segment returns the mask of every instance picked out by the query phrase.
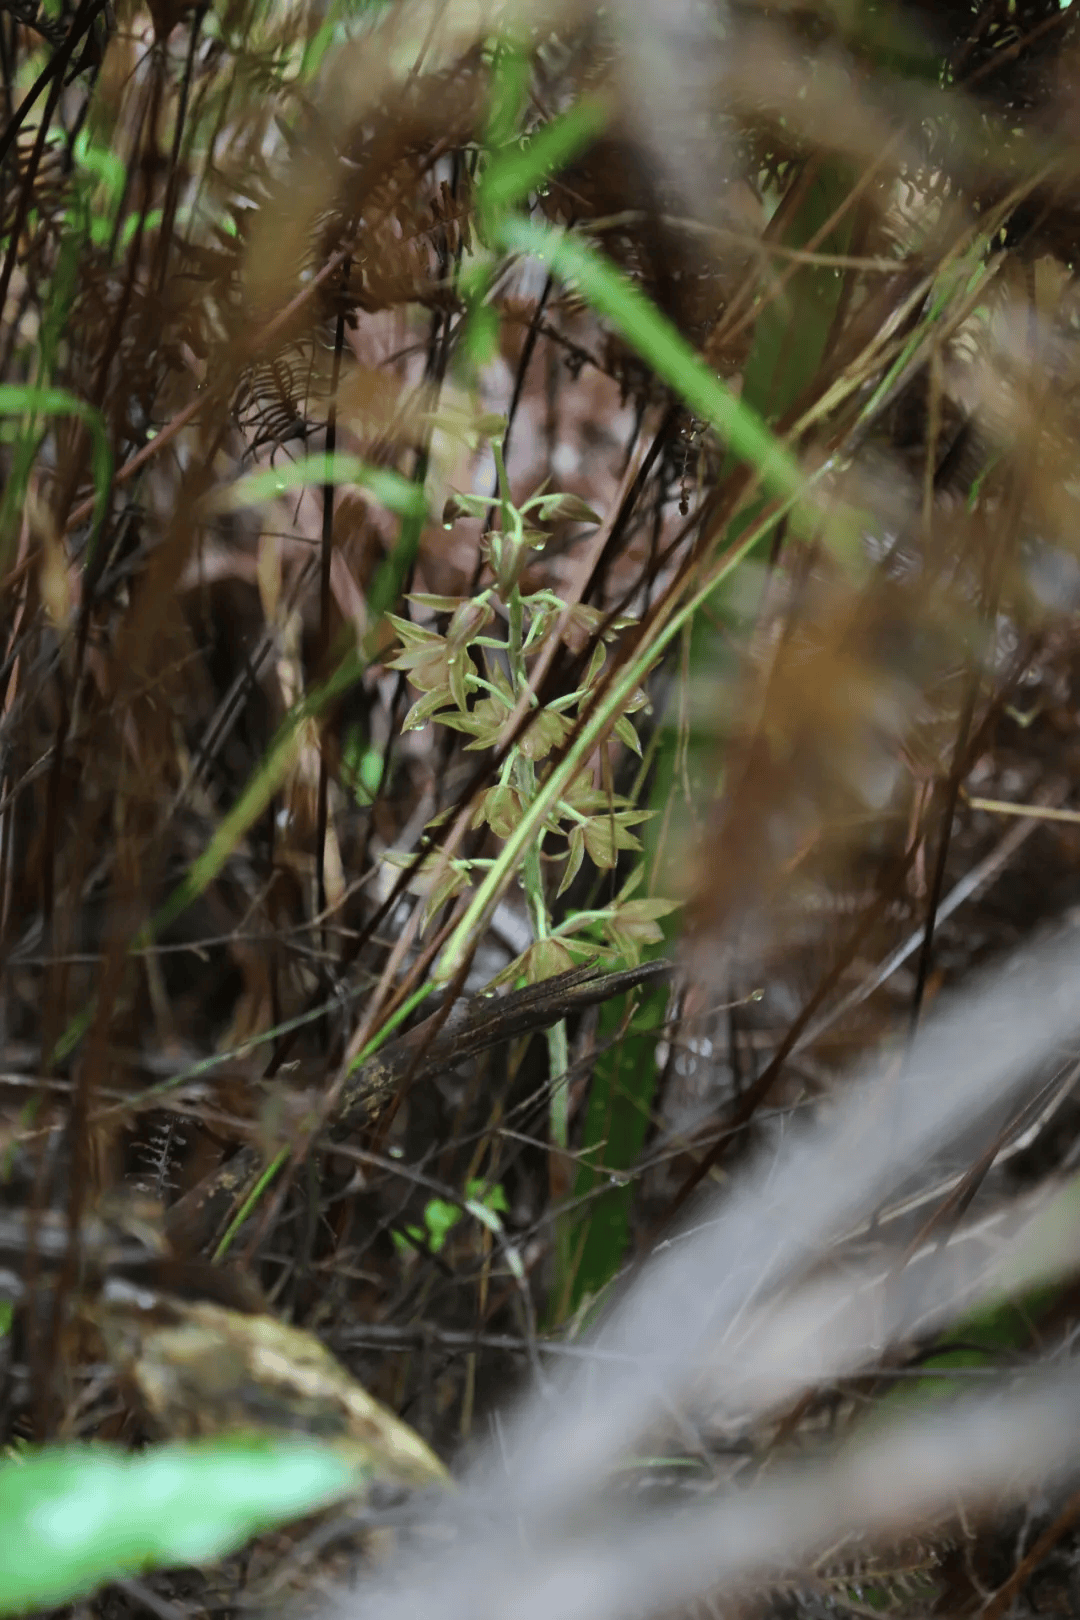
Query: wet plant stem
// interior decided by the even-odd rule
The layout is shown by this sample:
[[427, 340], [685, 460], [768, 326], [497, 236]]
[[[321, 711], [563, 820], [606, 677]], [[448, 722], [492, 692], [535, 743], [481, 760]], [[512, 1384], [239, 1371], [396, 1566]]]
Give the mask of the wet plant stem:
[[[561, 1020], [547, 1031], [551, 1094], [549, 1114], [550, 1140], [555, 1149], [565, 1153], [569, 1142], [568, 1042], [565, 1020]], [[551, 925], [544, 889], [540, 855], [544, 833], [541, 827], [534, 841], [523, 854], [522, 881], [533, 938], [538, 942], [550, 937]], [[517, 577], [507, 596], [509, 673], [515, 700], [530, 687], [524, 649], [524, 605], [519, 581]], [[534, 762], [519, 750], [514, 761], [513, 771], [515, 783], [524, 805], [532, 805], [537, 788]], [[502, 443], [495, 439], [493, 446], [496, 465], [503, 532], [512, 522], [512, 505]]]

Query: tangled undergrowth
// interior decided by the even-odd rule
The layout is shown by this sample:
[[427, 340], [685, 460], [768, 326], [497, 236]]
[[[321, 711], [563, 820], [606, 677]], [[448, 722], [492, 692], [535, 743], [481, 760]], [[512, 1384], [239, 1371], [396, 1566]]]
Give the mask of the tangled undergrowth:
[[[422, 1506], [380, 1508], [380, 1493], [441, 1480], [501, 1434], [508, 1400], [559, 1388], [552, 1367], [603, 1362], [594, 1333], [627, 1271], [662, 1251], [710, 1187], [718, 1210], [747, 1166], [776, 1167], [802, 1124], [828, 1122], [856, 1066], [879, 1063], [898, 1118], [932, 1003], [1004, 960], [1080, 903], [1080, 28], [1068, 0], [5, 0], [0, 14], [0, 1498], [63, 1455], [92, 1482], [107, 1446], [196, 1464], [160, 1443], [330, 1438], [367, 1480], [367, 1506], [305, 1452], [310, 1496], [240, 1507], [220, 1542], [134, 1531], [124, 1558], [0, 1594], [8, 1612], [82, 1595], [86, 1613], [169, 1617], [325, 1599], [401, 1541], [424, 1534]], [[1074, 1252], [987, 1303], [987, 1283], [937, 1283], [934, 1306], [732, 1413], [686, 1405], [618, 1472], [619, 1513], [719, 1493], [727, 1503], [795, 1457], [827, 1474], [844, 1442], [978, 1384], [1003, 1395], [1048, 1363], [1067, 1367], [1077, 1323]], [[1067, 1479], [1027, 1476], [920, 1519], [857, 1507], [797, 1560], [731, 1565], [724, 1603], [759, 1612], [1076, 1613], [1080, 1549]], [[1080, 1151], [1075, 1030], [1030, 1046], [1028, 1092], [1001, 1094], [944, 1161], [926, 1141], [856, 1222], [827, 1228], [836, 1264], [856, 1269], [875, 1244], [892, 1287], [1065, 1189]], [[669, 1612], [690, 1595], [674, 1578], [591, 1612]], [[234, 1550], [254, 1531], [343, 1494], [347, 1502]]]

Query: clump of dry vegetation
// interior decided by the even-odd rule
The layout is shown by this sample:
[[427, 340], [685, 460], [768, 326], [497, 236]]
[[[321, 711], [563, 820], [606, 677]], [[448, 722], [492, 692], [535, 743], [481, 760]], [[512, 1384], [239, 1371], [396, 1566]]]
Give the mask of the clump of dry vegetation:
[[[1074, 911], [1078, 889], [1080, 210], [1080, 25], [1061, 0], [721, 0], [696, 6], [249, 0], [5, 0], [0, 17], [0, 468], [1, 1414], [9, 1459], [62, 1440], [139, 1447], [248, 1429], [373, 1445], [382, 1486], [420, 1485], [500, 1432], [505, 1401], [587, 1357], [611, 1297], [711, 1186], [720, 1209], [746, 1166], [768, 1167], [796, 1129], [844, 1108], [852, 1069], [874, 1059], [898, 1119], [931, 1007]], [[882, 1295], [887, 1331], [764, 1393], [709, 1395], [650, 1430], [650, 1458], [619, 1474], [618, 1509], [744, 1491], [791, 1459], [826, 1458], [891, 1415], [947, 1408], [964, 1376], [1006, 1395], [1037, 1366], [1066, 1364], [1076, 1329], [1075, 1254], [1000, 1302], [962, 1268], [921, 1313]], [[1057, 1475], [1034, 1473], [1022, 1489], [853, 1517], [838, 1540], [808, 1520], [796, 1562], [724, 1567], [747, 1612], [1070, 1613], [1080, 1605], [1076, 1505]], [[1080, 1142], [1075, 1035], [1057, 1027], [992, 1115], [951, 1120], [948, 1162], [913, 1134], [903, 1175], [821, 1232], [854, 1278], [873, 1244], [892, 1282], [1068, 1189]], [[98, 1614], [191, 1616], [325, 1594], [386, 1554], [378, 1500], [268, 1535], [220, 1564], [120, 1578], [85, 1601]], [[652, 1613], [690, 1596], [676, 1581], [638, 1594]], [[253, 1347], [278, 1325], [272, 1377]]]

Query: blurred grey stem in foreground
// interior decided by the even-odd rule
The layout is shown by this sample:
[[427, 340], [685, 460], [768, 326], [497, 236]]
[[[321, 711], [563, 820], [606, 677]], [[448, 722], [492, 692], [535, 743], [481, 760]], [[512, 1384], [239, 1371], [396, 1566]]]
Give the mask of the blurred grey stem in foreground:
[[[566, 1368], [500, 1430], [500, 1441], [467, 1477], [454, 1511], [462, 1518], [459, 1539], [433, 1563], [401, 1568], [391, 1586], [363, 1586], [364, 1620], [437, 1620], [625, 1615], [654, 1612], [710, 1585], [786, 1558], [831, 1532], [901, 1521], [907, 1507], [948, 1506], [953, 1492], [1022, 1486], [1073, 1457], [1080, 1421], [1075, 1380], [1048, 1380], [1037, 1392], [966, 1406], [876, 1439], [846, 1458], [694, 1510], [610, 1523], [596, 1504], [601, 1481], [651, 1425], [691, 1408], [704, 1380], [714, 1401], [726, 1350], [761, 1334], [755, 1354], [772, 1365], [761, 1396], [774, 1392], [804, 1375], [812, 1322], [793, 1335], [779, 1293], [957, 1136], [994, 1128], [1004, 1109], [1037, 1088], [1037, 1070], [1080, 1030], [1080, 941], [1074, 929], [1024, 951], [928, 1023], [903, 1069], [879, 1066], [827, 1108], [811, 1129], [791, 1129], [779, 1151], [725, 1192], [721, 1207], [699, 1211], [692, 1229], [662, 1245], [638, 1273], [592, 1341], [628, 1359], [576, 1370]], [[837, 1308], [833, 1290], [820, 1295], [827, 1320]], [[766, 1344], [770, 1312], [780, 1342]], [[752, 1379], [738, 1393], [752, 1399]]]
[[678, 210], [707, 225], [722, 223], [721, 199], [738, 168], [710, 110], [715, 103], [715, 82], [726, 19], [726, 6], [715, 3], [707, 7], [694, 0], [618, 0], [612, 9], [618, 31], [625, 106], [636, 126], [633, 132], [649, 154], [651, 172], [662, 177], [663, 187], [678, 197]]
[[1042, 1388], [992, 1400], [966, 1401], [946, 1414], [928, 1412], [813, 1468], [789, 1469], [741, 1494], [670, 1513], [612, 1522], [596, 1513], [584, 1529], [581, 1514], [560, 1524], [477, 1518], [474, 1539], [395, 1589], [363, 1591], [363, 1615], [389, 1620], [615, 1620], [660, 1613], [720, 1586], [734, 1587], [782, 1571], [855, 1528], [870, 1535], [902, 1532], [912, 1520], [932, 1519], [954, 1510], [957, 1499], [1016, 1500], [1045, 1485], [1048, 1473], [1080, 1467], [1080, 1375], [1048, 1377]]

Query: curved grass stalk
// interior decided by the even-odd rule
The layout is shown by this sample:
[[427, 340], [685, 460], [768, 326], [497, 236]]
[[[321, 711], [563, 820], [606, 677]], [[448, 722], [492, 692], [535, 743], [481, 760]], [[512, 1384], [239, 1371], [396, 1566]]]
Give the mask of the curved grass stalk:
[[622, 712], [630, 696], [668, 646], [716, 588], [737, 567], [751, 549], [794, 506], [797, 496], [792, 494], [751, 526], [693, 593], [656, 632], [642, 650], [618, 672], [587, 714], [561, 761], [552, 770], [489, 869], [444, 948], [431, 976], [436, 986], [446, 985], [460, 966], [474, 936], [496, 904], [518, 866], [540, 834], [545, 820]]

